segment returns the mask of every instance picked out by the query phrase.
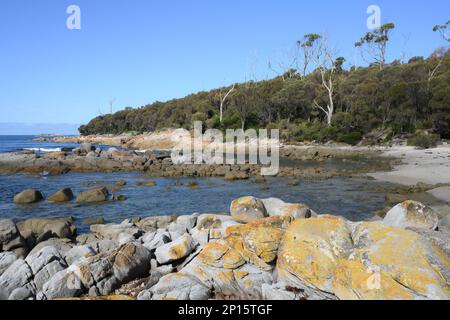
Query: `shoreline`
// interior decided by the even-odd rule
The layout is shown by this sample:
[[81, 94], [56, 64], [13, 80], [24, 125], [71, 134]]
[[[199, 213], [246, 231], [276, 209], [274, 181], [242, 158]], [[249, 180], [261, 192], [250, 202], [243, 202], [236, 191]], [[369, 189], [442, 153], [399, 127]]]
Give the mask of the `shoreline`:
[[[389, 182], [407, 186], [415, 185], [418, 183], [424, 183], [433, 185], [450, 183], [450, 146], [443, 146], [431, 149], [420, 150], [413, 147], [397, 146], [398, 147], [387, 148], [381, 155], [388, 157], [394, 157], [400, 159], [403, 163], [394, 166], [393, 170], [389, 171], [371, 173], [367, 174], [379, 181]], [[444, 186], [427, 191], [440, 200], [450, 204], [450, 186]]]

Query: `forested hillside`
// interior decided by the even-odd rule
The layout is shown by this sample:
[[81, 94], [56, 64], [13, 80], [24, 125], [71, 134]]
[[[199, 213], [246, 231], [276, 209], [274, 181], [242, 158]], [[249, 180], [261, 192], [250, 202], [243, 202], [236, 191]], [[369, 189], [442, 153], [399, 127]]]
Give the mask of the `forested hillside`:
[[[302, 67], [289, 68], [273, 79], [261, 81], [250, 81], [206, 92], [201, 92], [166, 102], [158, 102], [135, 109], [129, 108], [113, 114], [99, 116], [80, 128], [82, 135], [131, 132], [147, 132], [165, 128], [183, 127], [189, 129], [194, 121], [200, 120], [209, 128], [282, 128], [283, 138], [292, 141], [318, 141], [323, 142], [332, 140], [340, 142], [356, 143], [366, 134], [376, 129], [383, 129], [391, 135], [402, 133], [433, 132], [443, 138], [450, 138], [450, 51], [442, 48], [436, 50], [429, 58], [413, 57], [406, 64], [398, 60], [387, 64], [384, 60], [375, 60], [367, 67], [352, 67], [348, 70], [344, 68], [345, 58], [332, 56], [319, 35], [306, 35], [303, 42], [299, 42], [299, 47], [305, 55], [309, 53], [310, 61], [303, 61]], [[366, 35], [356, 46], [362, 46], [372, 39]]]

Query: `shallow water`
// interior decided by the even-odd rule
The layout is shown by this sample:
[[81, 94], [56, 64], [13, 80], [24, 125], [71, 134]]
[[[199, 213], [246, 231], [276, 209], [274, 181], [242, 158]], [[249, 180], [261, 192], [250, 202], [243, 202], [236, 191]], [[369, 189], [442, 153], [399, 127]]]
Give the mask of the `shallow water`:
[[[85, 217], [102, 216], [108, 222], [120, 222], [129, 217], [174, 214], [178, 215], [196, 213], [215, 213], [228, 212], [231, 201], [242, 196], [253, 195], [261, 198], [276, 197], [286, 201], [306, 204], [319, 213], [327, 213], [341, 215], [351, 220], [358, 221], [372, 216], [374, 211], [384, 209], [384, 194], [366, 186], [381, 183], [362, 179], [337, 178], [323, 181], [302, 181], [296, 186], [288, 185], [290, 178], [269, 178], [265, 184], [257, 184], [250, 181], [242, 181], [226, 182], [221, 179], [210, 178], [200, 179], [180, 179], [170, 178], [150, 179], [157, 182], [156, 187], [137, 186], [137, 182], [150, 180], [137, 173], [70, 173], [65, 175], [44, 177], [24, 175], [0, 175], [0, 218], [9, 218], [20, 220], [35, 217], [61, 217], [74, 216], [80, 231], [85, 231], [89, 228], [81, 223]], [[15, 194], [29, 188], [40, 189], [46, 197], [60, 189], [66, 187], [71, 187], [75, 194], [96, 184], [109, 185], [120, 179], [127, 180], [127, 185], [115, 195], [125, 195], [129, 199], [123, 202], [110, 201], [102, 204], [80, 205], [74, 202], [60, 204], [44, 202], [30, 205], [15, 205], [12, 200]], [[198, 189], [194, 190], [184, 186], [173, 186], [177, 179], [184, 182], [197, 181]]]

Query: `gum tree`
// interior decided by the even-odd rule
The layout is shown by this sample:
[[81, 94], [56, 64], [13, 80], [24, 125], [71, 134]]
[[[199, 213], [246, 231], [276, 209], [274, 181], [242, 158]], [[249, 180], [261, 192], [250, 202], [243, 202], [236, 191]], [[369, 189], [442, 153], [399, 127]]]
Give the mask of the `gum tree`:
[[367, 34], [355, 43], [355, 47], [360, 47], [363, 51], [363, 59], [364, 57], [364, 52], [366, 52], [375, 62], [379, 67], [381, 71], [384, 69], [386, 62], [386, 57], [387, 45], [389, 41], [389, 34], [396, 26], [392, 23], [383, 24], [383, 25], [371, 32], [365, 33]]

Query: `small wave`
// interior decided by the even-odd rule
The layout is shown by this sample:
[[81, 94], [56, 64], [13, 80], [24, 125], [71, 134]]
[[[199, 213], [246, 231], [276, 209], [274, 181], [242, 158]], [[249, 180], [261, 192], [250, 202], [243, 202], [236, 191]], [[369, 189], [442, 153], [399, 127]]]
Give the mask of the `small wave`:
[[59, 152], [63, 149], [59, 148], [24, 148], [23, 150], [27, 151], [44, 152]]

